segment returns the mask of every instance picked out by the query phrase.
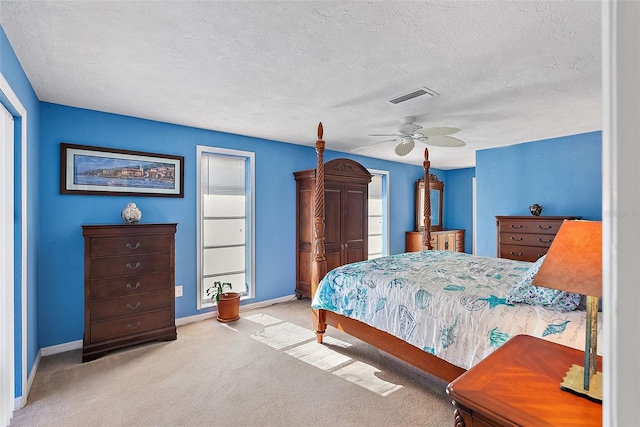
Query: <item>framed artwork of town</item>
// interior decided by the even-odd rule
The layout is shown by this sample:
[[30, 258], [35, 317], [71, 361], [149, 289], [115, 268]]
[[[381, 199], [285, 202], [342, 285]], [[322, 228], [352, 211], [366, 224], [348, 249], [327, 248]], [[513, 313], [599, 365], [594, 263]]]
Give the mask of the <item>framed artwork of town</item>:
[[60, 194], [123, 195], [151, 196], [168, 197], [184, 197], [184, 157], [127, 150], [61, 143], [60, 148], [61, 167], [60, 172]]

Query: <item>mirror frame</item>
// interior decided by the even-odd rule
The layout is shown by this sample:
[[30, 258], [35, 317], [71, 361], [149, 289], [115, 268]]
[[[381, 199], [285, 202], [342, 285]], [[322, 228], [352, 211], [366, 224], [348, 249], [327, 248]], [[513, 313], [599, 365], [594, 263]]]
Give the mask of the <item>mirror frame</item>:
[[[439, 180], [437, 176], [433, 174], [429, 174], [429, 186], [431, 197], [431, 207], [435, 206], [434, 198], [437, 198], [438, 208], [437, 216], [432, 209], [432, 216], [431, 231], [442, 231], [443, 229], [442, 221], [443, 215], [443, 199], [444, 183]], [[419, 179], [415, 184], [416, 189], [415, 204], [415, 231], [424, 231], [424, 196], [425, 192], [424, 179]]]

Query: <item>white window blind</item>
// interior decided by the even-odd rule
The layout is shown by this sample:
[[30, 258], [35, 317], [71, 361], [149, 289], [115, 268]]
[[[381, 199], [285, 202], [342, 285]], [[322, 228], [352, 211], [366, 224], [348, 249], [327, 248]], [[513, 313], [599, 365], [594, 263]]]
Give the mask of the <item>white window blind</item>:
[[373, 176], [368, 188], [368, 259], [372, 259], [388, 255], [388, 225], [387, 187], [388, 172], [382, 171], [374, 171], [370, 170]]
[[199, 307], [205, 306], [211, 302], [206, 292], [216, 281], [232, 283], [232, 291], [241, 293], [248, 297], [253, 297], [252, 263], [253, 257], [252, 231], [253, 213], [253, 153], [246, 153], [233, 150], [223, 150], [203, 147], [199, 147], [199, 174], [200, 178], [199, 193], [200, 198], [199, 239]]

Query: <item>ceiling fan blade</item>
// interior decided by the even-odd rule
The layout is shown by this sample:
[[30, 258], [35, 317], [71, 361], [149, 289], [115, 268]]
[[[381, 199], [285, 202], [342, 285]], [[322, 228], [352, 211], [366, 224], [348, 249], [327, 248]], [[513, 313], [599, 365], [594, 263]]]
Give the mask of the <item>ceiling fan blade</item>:
[[376, 142], [375, 143], [364, 146], [359, 147], [352, 150], [350, 151], [353, 152], [357, 152], [362, 151], [373, 146], [378, 145], [384, 143], [395, 141], [398, 141], [398, 138], [392, 138], [394, 139], [390, 139]]
[[390, 139], [381, 141], [378, 141], [370, 145], [376, 145], [388, 142], [397, 141], [398, 141], [398, 138], [394, 138]]
[[376, 136], [374, 137], [383, 136], [389, 136], [387, 137], [396, 136], [401, 136], [403, 135], [398, 133], [395, 133], [391, 134], [368, 134], [368, 136]]
[[434, 127], [430, 128], [425, 128], [415, 131], [415, 135], [422, 135], [427, 137], [436, 136], [442, 136], [454, 134], [460, 131], [460, 129], [451, 127]]
[[415, 146], [415, 142], [412, 138], [409, 142], [403, 142], [399, 144], [395, 147], [395, 153], [399, 156], [404, 156], [411, 152], [412, 150]]
[[441, 147], [461, 147], [466, 145], [464, 141], [453, 137], [447, 136], [429, 136], [431, 137], [419, 138], [418, 140], [428, 145], [436, 146]]

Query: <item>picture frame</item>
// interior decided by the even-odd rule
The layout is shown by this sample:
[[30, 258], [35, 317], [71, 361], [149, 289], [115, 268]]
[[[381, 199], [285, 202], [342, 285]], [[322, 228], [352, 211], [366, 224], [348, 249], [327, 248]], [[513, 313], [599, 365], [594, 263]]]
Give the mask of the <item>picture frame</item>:
[[60, 143], [60, 194], [66, 194], [147, 196], [184, 198], [184, 156], [179, 156], [65, 143]]

